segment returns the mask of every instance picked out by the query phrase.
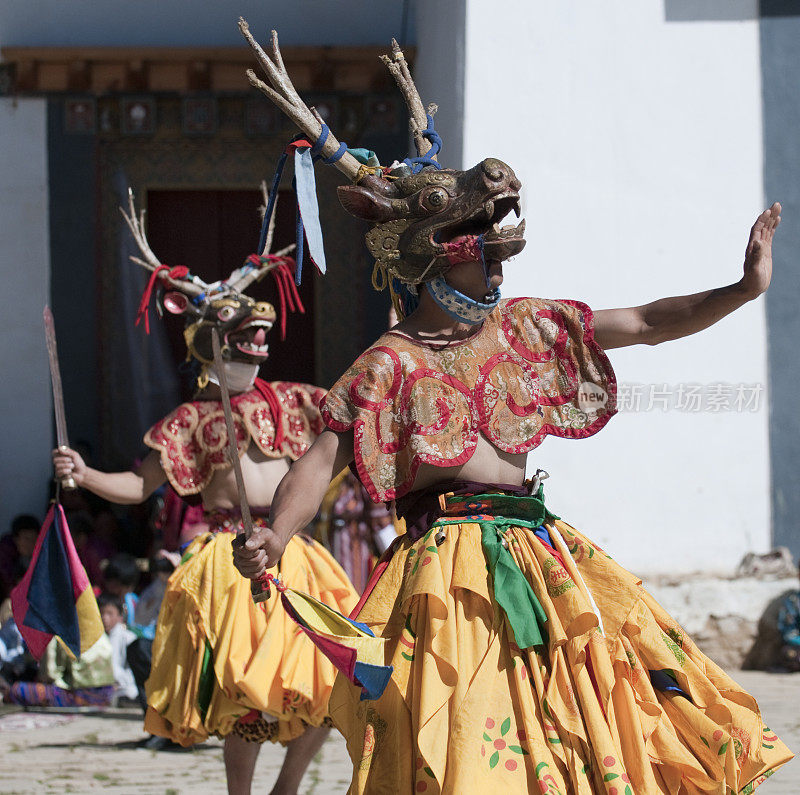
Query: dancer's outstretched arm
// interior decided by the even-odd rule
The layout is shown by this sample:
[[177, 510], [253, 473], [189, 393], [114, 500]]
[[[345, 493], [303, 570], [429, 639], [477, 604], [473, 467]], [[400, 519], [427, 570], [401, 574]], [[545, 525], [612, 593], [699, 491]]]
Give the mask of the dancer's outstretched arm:
[[691, 295], [666, 298], [638, 307], [597, 311], [595, 317], [595, 339], [602, 348], [608, 349], [640, 344], [653, 345], [690, 335], [707, 328], [746, 303], [762, 294], [768, 288], [772, 274], [772, 240], [780, 219], [781, 206], [777, 202], [758, 217], [751, 230], [746, 249], [742, 279], [728, 286]]
[[293, 464], [278, 486], [272, 503], [269, 527], [256, 527], [246, 543], [234, 545], [234, 562], [240, 573], [247, 577], [257, 578], [267, 569], [276, 564], [290, 538], [309, 524], [316, 515], [332, 479], [353, 460], [353, 433], [336, 433], [327, 429], [316, 440], [307, 452]]
[[79, 487], [85, 488], [104, 499], [117, 504], [138, 504], [145, 501], [153, 492], [165, 482], [166, 476], [161, 466], [159, 453], [151, 451], [135, 471], [108, 473], [93, 469], [86, 465], [79, 453], [69, 448], [52, 450], [52, 455], [56, 477], [61, 478], [71, 476]]

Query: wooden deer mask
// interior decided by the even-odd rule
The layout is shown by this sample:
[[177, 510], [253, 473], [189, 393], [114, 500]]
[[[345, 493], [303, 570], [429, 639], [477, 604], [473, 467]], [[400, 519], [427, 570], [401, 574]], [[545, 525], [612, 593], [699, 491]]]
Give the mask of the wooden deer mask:
[[[469, 170], [442, 169], [430, 153], [433, 137], [429, 128], [435, 105], [424, 109], [400, 47], [392, 41], [392, 56], [382, 57], [403, 94], [411, 115], [411, 128], [420, 157], [392, 171], [367, 169], [347, 151], [334, 165], [356, 184], [338, 187], [339, 200], [349, 213], [369, 222], [372, 226], [366, 237], [367, 246], [376, 262], [376, 273], [383, 272], [383, 286], [393, 278], [410, 285], [416, 285], [442, 275], [453, 265], [468, 258], [503, 261], [519, 253], [524, 247], [525, 222], [500, 228], [500, 223], [512, 209], [519, 216], [519, 193], [521, 184], [510, 167], [500, 160], [488, 158]], [[253, 38], [245, 21], [240, 18], [239, 27], [266, 73], [269, 85], [258, 78], [251, 69], [247, 73], [250, 82], [267, 96], [313, 141], [320, 139], [324, 123], [317, 113], [303, 103], [289, 79], [280, 53], [276, 32], [272, 31], [271, 58]], [[338, 153], [341, 144], [329, 133], [320, 154], [327, 158]]]

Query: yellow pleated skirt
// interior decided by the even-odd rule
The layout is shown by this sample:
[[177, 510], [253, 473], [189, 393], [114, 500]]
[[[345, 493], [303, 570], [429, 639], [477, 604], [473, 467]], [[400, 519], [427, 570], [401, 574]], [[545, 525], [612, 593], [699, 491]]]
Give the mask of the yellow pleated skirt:
[[763, 722], [756, 701], [699, 650], [681, 628], [643, 588], [640, 581], [566, 523], [551, 519], [546, 525], [548, 544], [524, 526], [503, 529], [504, 542], [546, 612], [547, 645], [519, 650], [503, 610], [497, 604], [481, 543], [481, 527], [473, 522], [449, 523], [437, 540], [433, 529], [415, 542], [404, 538], [357, 617], [386, 639], [386, 663], [395, 666], [392, 680], [379, 701], [359, 701], [359, 690], [339, 676], [330, 702], [332, 720], [344, 735], [354, 768], [350, 793], [521, 793], [635, 795], [662, 793], [670, 795], [749, 793], [793, 756]]
[[[277, 730], [270, 738], [284, 743], [302, 734], [306, 725], [319, 726], [328, 714], [328, 704], [336, 670], [286, 614], [274, 590], [271, 599], [256, 605], [251, 598], [250, 582], [238, 573], [232, 564], [232, 533], [221, 532], [197, 537], [188, 548], [182, 564], [171, 576], [159, 615], [153, 650], [153, 665], [146, 686], [148, 706], [144, 729], [186, 746], [205, 740], [210, 735], [227, 736], [238, 720], [254, 710], [277, 719]], [[272, 570], [290, 587], [309, 594], [347, 615], [358, 599], [340, 564], [319, 544], [304, 536], [295, 536], [289, 543], [278, 567]]]

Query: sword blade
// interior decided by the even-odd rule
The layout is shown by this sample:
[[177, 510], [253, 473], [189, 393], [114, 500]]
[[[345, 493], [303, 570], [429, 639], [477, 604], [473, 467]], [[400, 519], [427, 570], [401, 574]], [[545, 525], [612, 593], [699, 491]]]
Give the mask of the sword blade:
[[63, 396], [63, 391], [58, 357], [53, 315], [49, 306], [45, 306], [43, 313], [45, 332], [51, 379], [55, 418], [57, 442], [58, 447], [68, 447], [68, 441]]
[[218, 375], [228, 439], [228, 449], [234, 473], [239, 499], [244, 533], [246, 538], [250, 537], [253, 527], [252, 520], [246, 495], [240, 464], [235, 426], [230, 401], [230, 397], [217, 329], [212, 327], [212, 346], [215, 368]]

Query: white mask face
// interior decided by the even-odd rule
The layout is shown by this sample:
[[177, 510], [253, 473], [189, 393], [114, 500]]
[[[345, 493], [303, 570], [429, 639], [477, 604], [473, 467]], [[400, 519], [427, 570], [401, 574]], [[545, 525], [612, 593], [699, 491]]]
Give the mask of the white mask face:
[[[231, 393], [239, 393], [248, 391], [252, 388], [260, 365], [242, 362], [226, 362], [224, 365], [228, 388]], [[209, 382], [219, 385], [219, 378], [217, 373], [213, 364], [208, 367]]]

